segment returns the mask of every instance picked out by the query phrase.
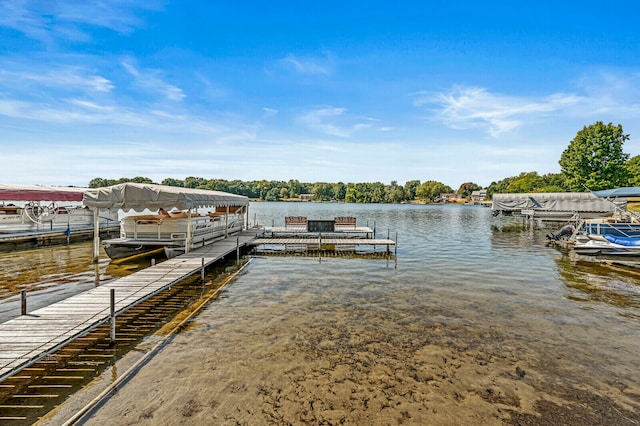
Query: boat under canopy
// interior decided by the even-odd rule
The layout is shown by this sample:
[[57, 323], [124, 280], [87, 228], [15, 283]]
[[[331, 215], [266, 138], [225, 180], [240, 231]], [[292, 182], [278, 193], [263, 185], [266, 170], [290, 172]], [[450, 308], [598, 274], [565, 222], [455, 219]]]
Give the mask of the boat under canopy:
[[[211, 243], [215, 238], [222, 237], [226, 238], [230, 232], [241, 231], [245, 223], [241, 216], [247, 214], [249, 199], [244, 196], [218, 191], [205, 190], [150, 184], [124, 183], [119, 185], [85, 190], [83, 205], [97, 209], [120, 209], [126, 211], [158, 211], [158, 215], [137, 215], [125, 217], [121, 222], [121, 238], [104, 241], [105, 249], [111, 258], [123, 258], [133, 254], [140, 254], [162, 247], [178, 252], [188, 252], [194, 247]], [[99, 239], [96, 232], [94, 236], [94, 262], [98, 259]], [[203, 216], [197, 212], [197, 208], [213, 208], [215, 211]], [[179, 210], [174, 213], [165, 210]]]
[[[58, 241], [57, 233], [65, 232], [67, 237], [73, 234], [77, 236], [92, 228], [95, 222], [94, 213], [88, 208], [81, 205], [83, 199], [85, 188], [56, 186], [0, 184], [0, 233], [2, 237], [0, 243], [4, 247], [12, 247], [19, 242], [32, 242], [34, 238], [47, 234], [48, 241]], [[118, 223], [117, 212], [106, 211], [97, 219], [104, 228], [111, 228]], [[80, 234], [75, 233], [82, 230]]]
[[85, 188], [49, 186], [29, 185], [18, 185], [0, 184], [0, 201], [20, 201], [35, 202], [40, 201], [63, 202], [82, 202]]

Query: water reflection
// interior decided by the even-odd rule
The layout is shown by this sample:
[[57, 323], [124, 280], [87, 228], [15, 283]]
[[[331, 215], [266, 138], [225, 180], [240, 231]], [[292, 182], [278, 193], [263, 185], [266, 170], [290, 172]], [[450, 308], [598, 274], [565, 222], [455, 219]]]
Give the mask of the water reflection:
[[616, 268], [576, 256], [568, 249], [561, 249], [562, 255], [556, 258], [559, 273], [567, 290], [566, 297], [570, 300], [585, 303], [585, 309], [589, 308], [588, 303], [604, 303], [620, 308], [618, 314], [627, 317], [640, 318], [635, 310], [640, 308], [640, 271], [636, 272], [631, 269]]

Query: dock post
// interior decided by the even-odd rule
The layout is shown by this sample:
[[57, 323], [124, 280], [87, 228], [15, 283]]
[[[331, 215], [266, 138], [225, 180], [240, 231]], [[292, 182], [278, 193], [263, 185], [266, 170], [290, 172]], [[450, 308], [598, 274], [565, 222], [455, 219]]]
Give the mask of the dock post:
[[394, 247], [394, 269], [397, 269], [397, 253], [398, 239], [398, 235], [396, 231], [396, 235]]
[[206, 282], [205, 281], [205, 261], [203, 256], [201, 259], [201, 275], [202, 283]]
[[155, 266], [156, 262], [155, 258], [152, 258], [151, 261], [151, 266]]
[[111, 345], [115, 344], [116, 325], [115, 304], [115, 289], [111, 288], [110, 291], [110, 343]]
[[240, 263], [240, 249], [239, 240], [239, 236], [237, 236], [236, 239], [236, 265], [239, 265]]
[[21, 315], [26, 315], [27, 313], [27, 301], [26, 290], [21, 290]]
[[395, 256], [397, 256], [397, 250], [398, 238], [398, 234], [396, 231], [395, 236], [394, 253]]

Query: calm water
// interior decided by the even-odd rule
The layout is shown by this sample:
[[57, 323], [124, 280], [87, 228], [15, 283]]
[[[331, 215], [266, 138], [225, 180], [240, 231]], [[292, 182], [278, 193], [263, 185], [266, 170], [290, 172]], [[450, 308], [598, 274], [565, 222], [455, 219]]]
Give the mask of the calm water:
[[[580, 397], [566, 399], [570, 393], [585, 390], [612, 399], [628, 410], [640, 404], [640, 273], [599, 266], [595, 263], [576, 259], [574, 254], [546, 245], [545, 235], [550, 229], [513, 229], [514, 218], [492, 218], [490, 209], [474, 206], [363, 205], [318, 203], [251, 203], [250, 223], [283, 226], [285, 215], [302, 215], [312, 219], [329, 219], [339, 215], [356, 215], [359, 225], [374, 226], [378, 237], [398, 236], [397, 265], [385, 259], [289, 257], [257, 256], [227, 292], [227, 297], [211, 305], [200, 321], [217, 330], [227, 324], [225, 315], [233, 315], [233, 332], [240, 335], [242, 326], [251, 338], [237, 343], [258, 354], [254, 328], [271, 324], [271, 329], [290, 334], [293, 343], [300, 334], [308, 337], [303, 344], [313, 346], [315, 356], [325, 348], [312, 342], [332, 342], [333, 348], [345, 336], [368, 335], [404, 350], [396, 353], [370, 348], [381, 360], [386, 355], [390, 364], [412, 352], [417, 357], [429, 344], [452, 350], [454, 358], [485, 361], [467, 372], [468, 386], [459, 392], [480, 393], [474, 386], [490, 373], [479, 374], [480, 368], [495, 364], [494, 385], [513, 373], [515, 367], [525, 370], [535, 399], [580, 401]], [[0, 311], [15, 305], [17, 289], [33, 286], [49, 300], [94, 286], [98, 275], [100, 282], [130, 272], [110, 265], [105, 258], [97, 268], [90, 263], [91, 243], [0, 255]], [[516, 400], [524, 401], [527, 394], [521, 384]], [[355, 349], [344, 342], [341, 350]]]
[[614, 360], [620, 361], [619, 367], [634, 371], [636, 384], [640, 384], [640, 291], [640, 274], [601, 266], [587, 260], [578, 260], [573, 253], [548, 246], [545, 236], [550, 230], [513, 227], [522, 223], [514, 218], [493, 218], [489, 208], [474, 206], [365, 205], [306, 203], [261, 203], [251, 205], [251, 220], [263, 224], [282, 226], [284, 215], [304, 215], [310, 218], [332, 218], [338, 215], [355, 215], [359, 225], [375, 226], [378, 237], [398, 234], [397, 268], [382, 260], [327, 258], [320, 263], [308, 258], [260, 258], [253, 261], [251, 273], [242, 280], [261, 280], [265, 276], [276, 276], [287, 282], [299, 279], [330, 287], [363, 299], [380, 297], [385, 310], [394, 309], [393, 300], [436, 308], [448, 318], [509, 329], [516, 336], [553, 347], [575, 343], [577, 349], [586, 355], [585, 363], [593, 353], [595, 364], [605, 360], [616, 369]]

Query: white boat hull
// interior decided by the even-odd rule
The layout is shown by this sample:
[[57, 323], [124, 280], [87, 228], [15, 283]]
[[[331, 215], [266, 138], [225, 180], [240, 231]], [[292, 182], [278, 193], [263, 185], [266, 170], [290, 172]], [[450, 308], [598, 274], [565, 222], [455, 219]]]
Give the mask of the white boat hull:
[[108, 255], [113, 259], [122, 259], [127, 257], [140, 255], [163, 247], [168, 258], [185, 253], [187, 242], [187, 235], [190, 235], [190, 249], [201, 247], [236, 232], [241, 231], [244, 225], [243, 215], [239, 214], [232, 214], [227, 219], [223, 216], [205, 216], [195, 215], [191, 218], [185, 217], [165, 217], [158, 215], [142, 215], [126, 217], [121, 222], [121, 231], [120, 238], [103, 241], [103, 246]]
[[590, 235], [579, 237], [573, 247], [574, 252], [581, 255], [597, 256], [601, 255], [612, 256], [640, 256], [640, 246], [632, 246], [617, 244], [608, 240], [603, 236], [596, 234], [588, 234]]

